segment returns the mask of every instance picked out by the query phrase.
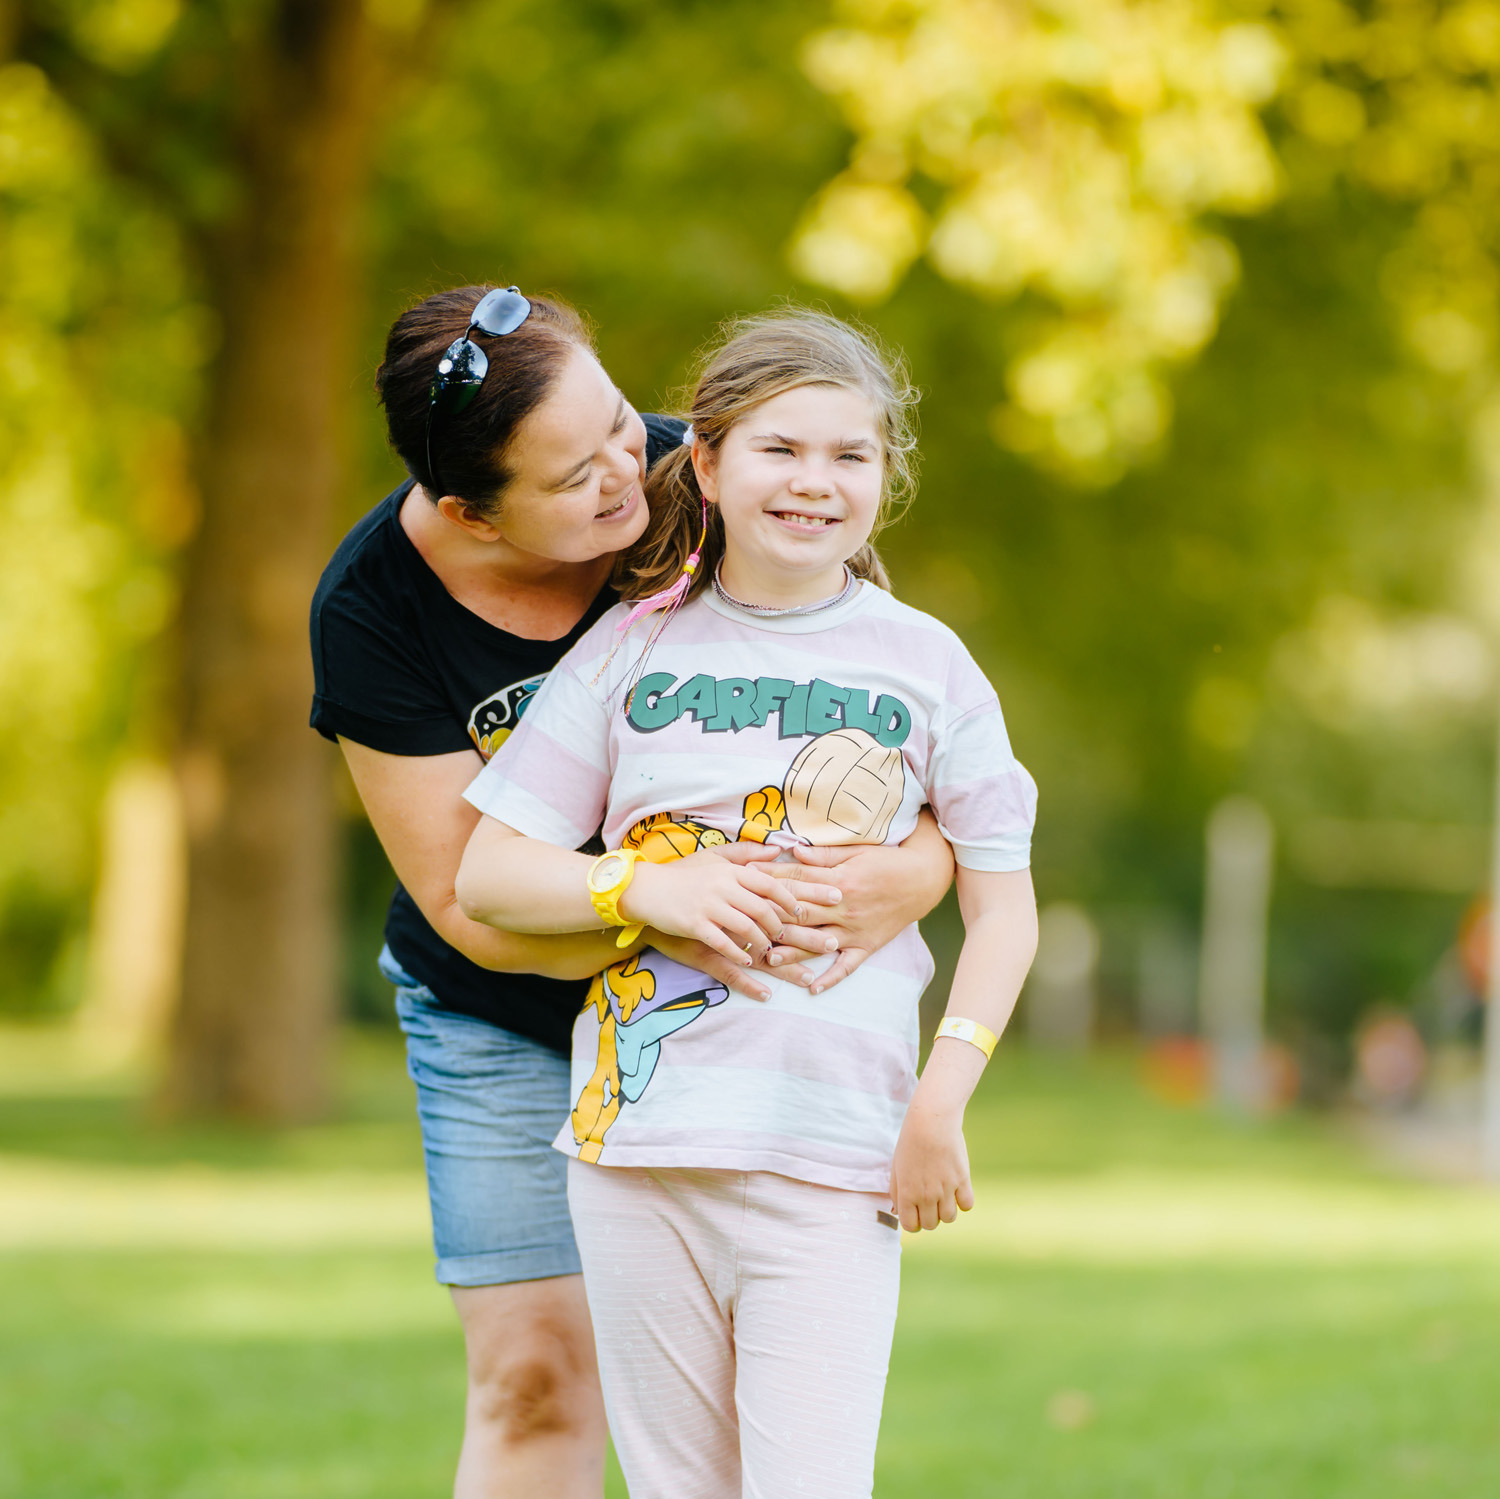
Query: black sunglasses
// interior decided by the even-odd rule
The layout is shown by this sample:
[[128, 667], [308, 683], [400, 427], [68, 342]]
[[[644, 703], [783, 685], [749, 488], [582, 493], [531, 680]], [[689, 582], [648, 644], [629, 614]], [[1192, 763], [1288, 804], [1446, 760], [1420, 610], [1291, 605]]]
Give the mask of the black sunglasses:
[[431, 388], [426, 430], [426, 455], [428, 476], [442, 495], [442, 484], [433, 463], [432, 440], [435, 417], [454, 415], [465, 409], [476, 396], [488, 370], [488, 355], [469, 337], [476, 328], [489, 336], [502, 336], [514, 332], [532, 312], [531, 304], [515, 286], [488, 292], [475, 307], [464, 335], [449, 346], [439, 363]]

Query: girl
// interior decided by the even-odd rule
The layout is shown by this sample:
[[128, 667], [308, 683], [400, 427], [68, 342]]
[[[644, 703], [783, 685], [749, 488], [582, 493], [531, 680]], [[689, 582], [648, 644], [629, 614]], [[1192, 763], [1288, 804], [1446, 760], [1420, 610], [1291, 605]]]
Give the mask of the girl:
[[[961, 1124], [964, 1109], [1035, 951], [1035, 913], [1028, 868], [1035, 785], [1012, 755], [996, 696], [953, 632], [884, 593], [868, 539], [910, 475], [912, 390], [868, 337], [825, 315], [793, 313], [744, 321], [708, 359], [692, 400], [690, 440], [651, 475], [651, 525], [626, 562], [654, 597], [610, 610], [565, 656], [517, 730], [465, 794], [484, 815], [461, 864], [456, 893], [469, 917], [526, 933], [649, 927], [695, 939], [747, 966], [795, 913], [772, 897], [762, 869], [738, 866], [704, 851], [728, 839], [781, 846], [878, 844], [903, 838], [928, 803], [955, 852], [966, 936], [944, 1024], [917, 1083], [917, 1002], [933, 967], [914, 924], [828, 993], [775, 982], [764, 1006], [649, 947], [600, 974], [573, 1029], [572, 1116], [555, 1143], [570, 1156], [569, 1189], [612, 1432], [633, 1497], [868, 1495], [897, 1295], [900, 1226], [929, 1229], [973, 1205]], [[607, 853], [597, 859], [573, 851], [601, 822]]]

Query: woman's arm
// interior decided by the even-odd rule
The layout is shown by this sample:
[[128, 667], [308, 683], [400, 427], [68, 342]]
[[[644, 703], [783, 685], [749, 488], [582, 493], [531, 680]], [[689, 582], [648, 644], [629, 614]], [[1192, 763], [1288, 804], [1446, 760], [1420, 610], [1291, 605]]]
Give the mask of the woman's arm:
[[[484, 763], [473, 750], [434, 756], [400, 756], [382, 753], [342, 738], [340, 744], [360, 798], [398, 878], [437, 933], [455, 949], [480, 966], [493, 971], [534, 973], [557, 979], [586, 979], [625, 955], [618, 947], [616, 931], [586, 931], [556, 935], [517, 934], [471, 920], [457, 904], [455, 882], [463, 852], [481, 816], [461, 795]], [[751, 998], [766, 999], [770, 993], [737, 964], [699, 945], [691, 954], [673, 949], [673, 955]]]
[[[779, 878], [815, 881], [830, 877], [836, 880], [844, 898], [832, 911], [812, 912], [807, 922], [838, 941], [839, 954], [832, 965], [815, 980], [810, 992], [819, 994], [853, 972], [870, 955], [895, 938], [904, 928], [928, 914], [942, 899], [954, 877], [954, 856], [929, 809], [924, 808], [911, 835], [898, 846], [795, 847], [798, 866], [777, 865]], [[773, 967], [810, 955], [813, 949], [773, 948], [769, 961]], [[825, 877], [824, 870], [838, 871]]]
[[[897, 1214], [909, 1232], [954, 1220], [957, 1210], [969, 1210], [974, 1202], [962, 1125], [965, 1107], [987, 1063], [983, 1051], [969, 1042], [943, 1036], [935, 1041], [907, 1113], [894, 1157], [890, 1191]], [[1037, 948], [1037, 917], [1030, 871], [981, 872], [958, 868], [957, 883], [966, 932], [945, 1015], [976, 1021], [999, 1036], [1009, 1019]]]

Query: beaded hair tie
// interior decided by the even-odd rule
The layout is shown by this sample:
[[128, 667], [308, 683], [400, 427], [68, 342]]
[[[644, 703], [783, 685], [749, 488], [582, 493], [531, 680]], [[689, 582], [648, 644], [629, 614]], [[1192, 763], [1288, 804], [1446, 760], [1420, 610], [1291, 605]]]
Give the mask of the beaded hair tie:
[[[615, 627], [618, 638], [595, 677], [596, 683], [610, 664], [631, 630], [640, 619], [658, 610], [662, 610], [627, 680], [623, 709], [628, 713], [637, 685], [644, 673], [645, 665], [654, 646], [668, 622], [682, 604], [700, 564], [706, 540], [708, 515], [707, 502], [700, 492], [702, 518], [698, 543], [685, 562], [681, 574], [671, 585], [637, 602]], [[681, 445], [690, 448], [694, 441], [693, 427], [689, 424], [682, 435]]]

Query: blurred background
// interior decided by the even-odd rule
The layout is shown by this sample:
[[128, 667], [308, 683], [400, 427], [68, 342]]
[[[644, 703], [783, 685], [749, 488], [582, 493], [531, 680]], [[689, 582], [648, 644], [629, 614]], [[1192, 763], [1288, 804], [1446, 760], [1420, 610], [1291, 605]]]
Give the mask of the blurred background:
[[[981, 1209], [911, 1253], [881, 1492], [1257, 1495], [1487, 1492], [1500, 1479], [1498, 1202], [1478, 1187], [1500, 605], [1500, 0], [847, 0], [0, 0], [0, 1038], [0, 1320], [0, 1398], [36, 1413], [0, 1439], [0, 1488], [28, 1495], [442, 1493], [457, 1436], [462, 1363], [442, 1297], [425, 1281], [419, 1151], [377, 948], [392, 877], [333, 751], [308, 730], [307, 601], [337, 538], [400, 479], [371, 391], [386, 326], [416, 298], [470, 280], [557, 291], [595, 320], [603, 362], [641, 410], [664, 410], [718, 320], [794, 298], [864, 318], [907, 354], [922, 390], [922, 492], [882, 544], [900, 595], [956, 627], [999, 687], [1017, 750], [1043, 791], [1034, 862], [1044, 940], [1013, 1034], [971, 1121]], [[948, 907], [926, 924], [942, 968], [962, 933]]]

